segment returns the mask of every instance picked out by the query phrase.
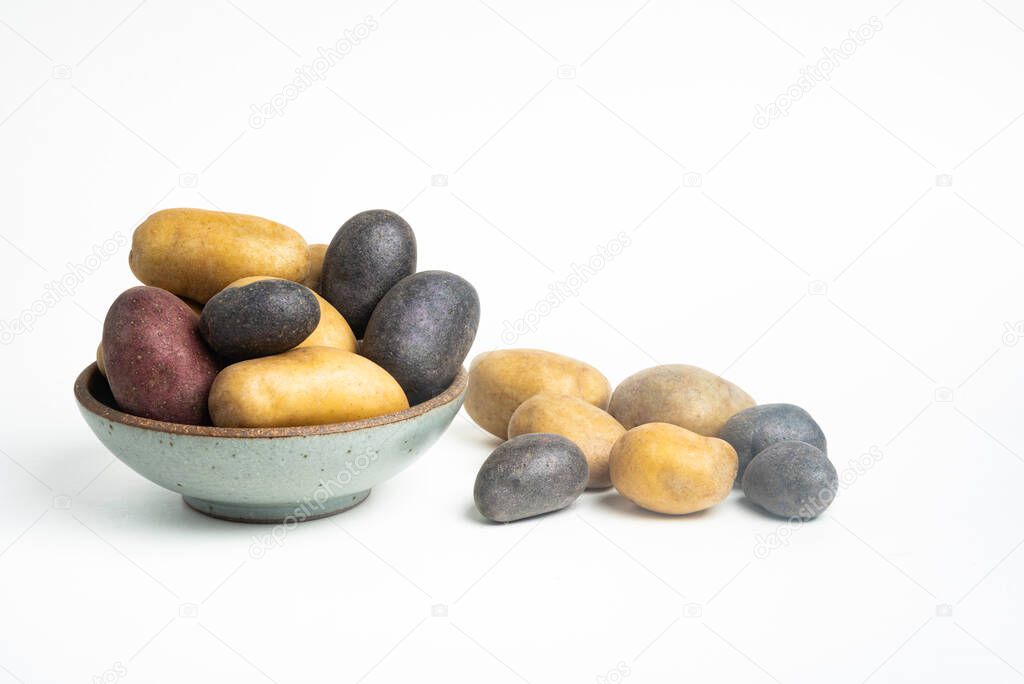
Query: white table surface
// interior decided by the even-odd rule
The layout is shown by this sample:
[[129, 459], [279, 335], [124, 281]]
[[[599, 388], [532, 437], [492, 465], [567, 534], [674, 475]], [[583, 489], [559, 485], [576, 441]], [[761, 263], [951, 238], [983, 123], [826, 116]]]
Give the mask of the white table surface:
[[[17, 2], [0, 6], [0, 256], [3, 387], [0, 404], [0, 682], [393, 681], [659, 682], [673, 680], [813, 682], [1020, 681], [1024, 558], [1019, 500], [1024, 469], [1019, 387], [1023, 377], [1022, 239], [1024, 9], [1008, 0], [947, 2], [783, 3], [516, 3], [498, 0], [427, 3], [124, 0], [104, 3]], [[350, 512], [267, 538], [270, 529], [203, 518], [111, 457], [76, 415], [72, 379], [91, 358], [107, 306], [132, 280], [126, 238], [148, 212], [171, 206], [214, 207], [272, 217], [324, 242], [348, 216], [372, 206], [399, 210], [418, 231], [421, 268], [452, 269], [478, 286], [484, 313], [473, 353], [506, 346], [540, 347], [576, 356], [601, 368], [614, 383], [654, 363], [685, 362], [723, 373], [761, 400], [801, 403], [823, 424], [844, 486], [835, 505], [815, 522], [791, 527], [748, 506], [739, 492], [706, 513], [677, 518], [648, 514], [610, 492], [588, 493], [562, 513], [504, 526], [486, 525], [473, 510], [471, 491], [477, 467], [496, 444], [462, 414], [431, 452]], [[879, 28], [772, 121], [754, 121], [757, 105], [767, 105], [874, 15]], [[348, 31], [366, 35], [314, 85], [288, 98], [284, 86]], [[579, 280], [580, 267], [615, 239], [622, 252]], [[549, 312], [532, 316], [552, 286], [563, 293]], [[282, 106], [264, 122], [251, 117], [267, 101]], [[109, 258], [89, 257], [107, 239], [117, 247]], [[523, 336], [505, 333], [521, 317], [532, 322]]]

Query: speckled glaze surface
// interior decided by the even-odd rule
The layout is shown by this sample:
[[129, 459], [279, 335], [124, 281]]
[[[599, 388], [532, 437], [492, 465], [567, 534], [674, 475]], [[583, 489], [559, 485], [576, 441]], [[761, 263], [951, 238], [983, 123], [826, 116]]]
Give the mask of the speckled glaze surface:
[[299, 522], [338, 513], [362, 502], [373, 487], [400, 472], [426, 451], [446, 430], [462, 405], [467, 376], [464, 368], [444, 393], [404, 411], [366, 420], [326, 425], [283, 428], [221, 428], [168, 423], [132, 416], [116, 409], [105, 379], [93, 363], [78, 376], [74, 389], [80, 411], [95, 435], [121, 461], [152, 482], [182, 495], [190, 507], [214, 517], [247, 522]]

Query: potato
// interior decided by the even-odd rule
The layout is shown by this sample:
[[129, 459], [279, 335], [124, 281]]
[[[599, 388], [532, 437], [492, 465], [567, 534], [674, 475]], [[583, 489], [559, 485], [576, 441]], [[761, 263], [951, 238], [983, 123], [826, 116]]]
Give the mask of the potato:
[[618, 492], [638, 505], [649, 510], [670, 514], [685, 514], [709, 508], [726, 498], [732, 488], [738, 465], [738, 458], [733, 448], [724, 440], [704, 436], [671, 424], [655, 422], [636, 427], [626, 432], [613, 446], [610, 456], [610, 472], [612, 482]]
[[105, 360], [104, 358], [102, 341], [97, 345], [96, 354], [96, 361], [97, 367], [101, 375], [106, 376]]
[[320, 307], [314, 293], [302, 284], [280, 279], [266, 279], [235, 287], [230, 286], [213, 296], [207, 303], [200, 318], [200, 333], [213, 350], [223, 359], [234, 362], [288, 351], [307, 339], [319, 325]]
[[[313, 292], [320, 306], [320, 322], [312, 333], [296, 347], [326, 346], [353, 352], [357, 351], [357, 343], [354, 333], [343, 316], [326, 300], [317, 293]], [[259, 275], [242, 278], [229, 284], [228, 287], [238, 287], [262, 280], [268, 279], [272, 277]]]
[[318, 294], [320, 291], [320, 281], [323, 267], [324, 257], [328, 245], [320, 243], [308, 245], [309, 265], [309, 270], [307, 276], [301, 283]]
[[478, 355], [471, 364], [465, 400], [466, 412], [484, 429], [502, 439], [507, 439], [509, 421], [514, 411], [526, 400], [539, 393], [557, 394], [575, 396], [602, 409], [606, 408], [611, 390], [609, 382], [598, 370], [589, 365], [571, 358], [550, 352], [530, 349], [509, 349], [489, 352]]
[[385, 369], [403, 386], [411, 404], [418, 404], [439, 394], [449, 387], [459, 372], [475, 338], [480, 316], [480, 301], [475, 288], [460, 276], [444, 271], [424, 271], [404, 278], [391, 288], [377, 305], [366, 327], [360, 353]]
[[309, 273], [308, 247], [302, 236], [290, 228], [260, 217], [196, 209], [168, 209], [154, 213], [134, 231], [129, 259], [131, 270], [145, 284], [159, 287], [202, 304], [233, 281], [246, 276], [261, 274], [302, 282]]
[[219, 367], [211, 351], [198, 333], [199, 319], [183, 301], [167, 291], [155, 287], [139, 286], [125, 291], [114, 301], [105, 318], [103, 329], [102, 349], [106, 375], [115, 400], [122, 410], [137, 416], [178, 423], [208, 424], [207, 395]]
[[388, 373], [371, 361], [353, 353], [330, 347], [305, 347], [290, 350], [281, 354], [243, 361], [226, 367], [217, 377], [210, 391], [209, 408], [214, 425], [226, 427], [267, 427], [313, 425], [359, 420], [403, 410], [409, 407], [404, 391]]
[[627, 429], [646, 423], [659, 422], [670, 423], [705, 436], [716, 436], [729, 418], [740, 411], [754, 405], [755, 401], [739, 387], [708, 371], [694, 366], [676, 364], [656, 366], [636, 373], [620, 383], [611, 397], [609, 412]]
[[324, 255], [321, 279], [321, 293], [346, 319], [361, 340], [367, 324], [377, 304], [392, 287], [402, 279], [416, 272], [417, 250], [415, 235], [409, 224], [396, 213], [386, 210], [368, 210], [355, 215], [345, 222], [335, 234]]
[[[101, 375], [106, 376], [106, 372], [105, 361], [103, 351], [102, 341], [97, 345], [96, 354], [96, 361], [97, 367]], [[202, 307], [193, 301], [184, 298], [180, 298], [197, 316], [201, 316], [202, 311]]]
[[622, 425], [606, 412], [577, 397], [546, 394], [540, 394], [532, 397], [520, 405], [513, 414], [508, 425], [508, 437], [511, 439], [520, 435], [532, 433], [547, 433], [560, 435], [574, 442], [581, 450], [586, 458], [589, 468], [588, 488], [604, 488], [611, 485], [608, 461], [611, 448], [625, 431]]

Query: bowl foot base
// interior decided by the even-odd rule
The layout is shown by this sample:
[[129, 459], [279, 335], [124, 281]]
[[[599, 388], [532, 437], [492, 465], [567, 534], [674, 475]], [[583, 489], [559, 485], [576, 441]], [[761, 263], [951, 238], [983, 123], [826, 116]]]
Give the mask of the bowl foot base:
[[185, 503], [194, 510], [212, 517], [229, 521], [251, 523], [297, 523], [331, 516], [352, 508], [363, 502], [370, 495], [370, 489], [362, 492], [334, 497], [321, 502], [309, 501], [302, 504], [295, 504], [275, 506], [267, 506], [236, 504], [210, 501], [187, 496], [183, 496]]

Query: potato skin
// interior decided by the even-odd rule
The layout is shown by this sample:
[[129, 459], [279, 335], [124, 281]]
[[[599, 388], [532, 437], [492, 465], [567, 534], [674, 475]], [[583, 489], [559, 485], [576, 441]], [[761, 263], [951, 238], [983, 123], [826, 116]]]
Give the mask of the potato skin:
[[409, 407], [405, 394], [397, 382], [384, 370], [369, 360], [350, 352], [330, 347], [305, 347], [290, 350], [281, 354], [243, 361], [226, 367], [215, 379], [209, 395], [209, 408], [214, 425], [225, 427], [280, 427], [325, 424], [363, 419], [403, 410]]
[[200, 318], [200, 334], [219, 357], [231, 362], [281, 353], [293, 348], [309, 337], [319, 324], [320, 308], [314, 293], [302, 284], [280, 279], [266, 279], [238, 287], [228, 287], [213, 296], [207, 303]]
[[466, 411], [478, 425], [501, 439], [507, 439], [509, 421], [514, 411], [526, 400], [539, 393], [559, 394], [577, 397], [602, 409], [607, 407], [611, 388], [607, 379], [594, 367], [566, 356], [545, 351], [529, 349], [509, 349], [483, 353], [474, 358], [470, 369], [465, 404]]
[[306, 277], [301, 283], [318, 294], [320, 291], [320, 282], [323, 266], [324, 258], [328, 245], [323, 243], [317, 243], [308, 245], [309, 269]]
[[[313, 293], [317, 300], [320, 307], [320, 322], [311, 334], [295, 348], [318, 346], [332, 347], [355, 353], [357, 349], [357, 343], [354, 333], [342, 315], [326, 300], [314, 291]], [[230, 283], [227, 287], [240, 287], [261, 280], [272, 279], [271, 276], [259, 275], [242, 278]]]
[[705, 436], [716, 436], [728, 419], [740, 411], [755, 405], [754, 399], [736, 385], [704, 369], [684, 364], [672, 364], [653, 367], [639, 372], [623, 380], [616, 388], [611, 398], [609, 411], [627, 430], [644, 423], [661, 422], [670, 423]]
[[145, 220], [134, 232], [129, 264], [134, 274], [145, 284], [159, 287], [202, 304], [233, 281], [245, 276], [263, 274], [301, 282], [307, 277], [309, 269], [308, 245], [299, 233], [283, 225], [260, 217], [206, 210], [181, 208], [158, 211]]
[[347, 320], [358, 338], [362, 338], [370, 317], [378, 303], [397, 282], [416, 272], [417, 250], [415, 235], [410, 225], [399, 214], [386, 210], [367, 210], [353, 216], [339, 228], [325, 252], [321, 278], [321, 293]]
[[376, 306], [366, 327], [360, 353], [387, 370], [404, 388], [411, 404], [418, 404], [443, 392], [453, 381], [459, 372], [475, 338], [480, 318], [480, 301], [475, 288], [466, 280], [455, 274], [444, 271], [423, 271], [407, 277], [395, 284]]
[[725, 499], [731, 490], [738, 466], [738, 458], [735, 451], [727, 442], [713, 437], [706, 437], [674, 425], [656, 422], [642, 425], [626, 432], [613, 446], [610, 456], [610, 471], [612, 483], [619, 493], [645, 509], [668, 514], [686, 514], [709, 508]]
[[207, 395], [219, 367], [213, 354], [200, 337], [198, 330], [199, 319], [185, 303], [169, 292], [155, 287], [139, 286], [125, 291], [114, 302], [107, 313], [104, 323], [102, 346], [106, 376], [117, 403], [125, 411], [134, 415], [171, 422], [193, 424], [208, 424]]
[[608, 460], [611, 448], [626, 431], [624, 427], [608, 413], [577, 397], [546, 394], [540, 394], [532, 397], [521, 404], [512, 415], [508, 427], [508, 439], [524, 434], [535, 433], [547, 433], [560, 435], [575, 443], [585, 455], [589, 468], [588, 488], [605, 488], [611, 486]]

